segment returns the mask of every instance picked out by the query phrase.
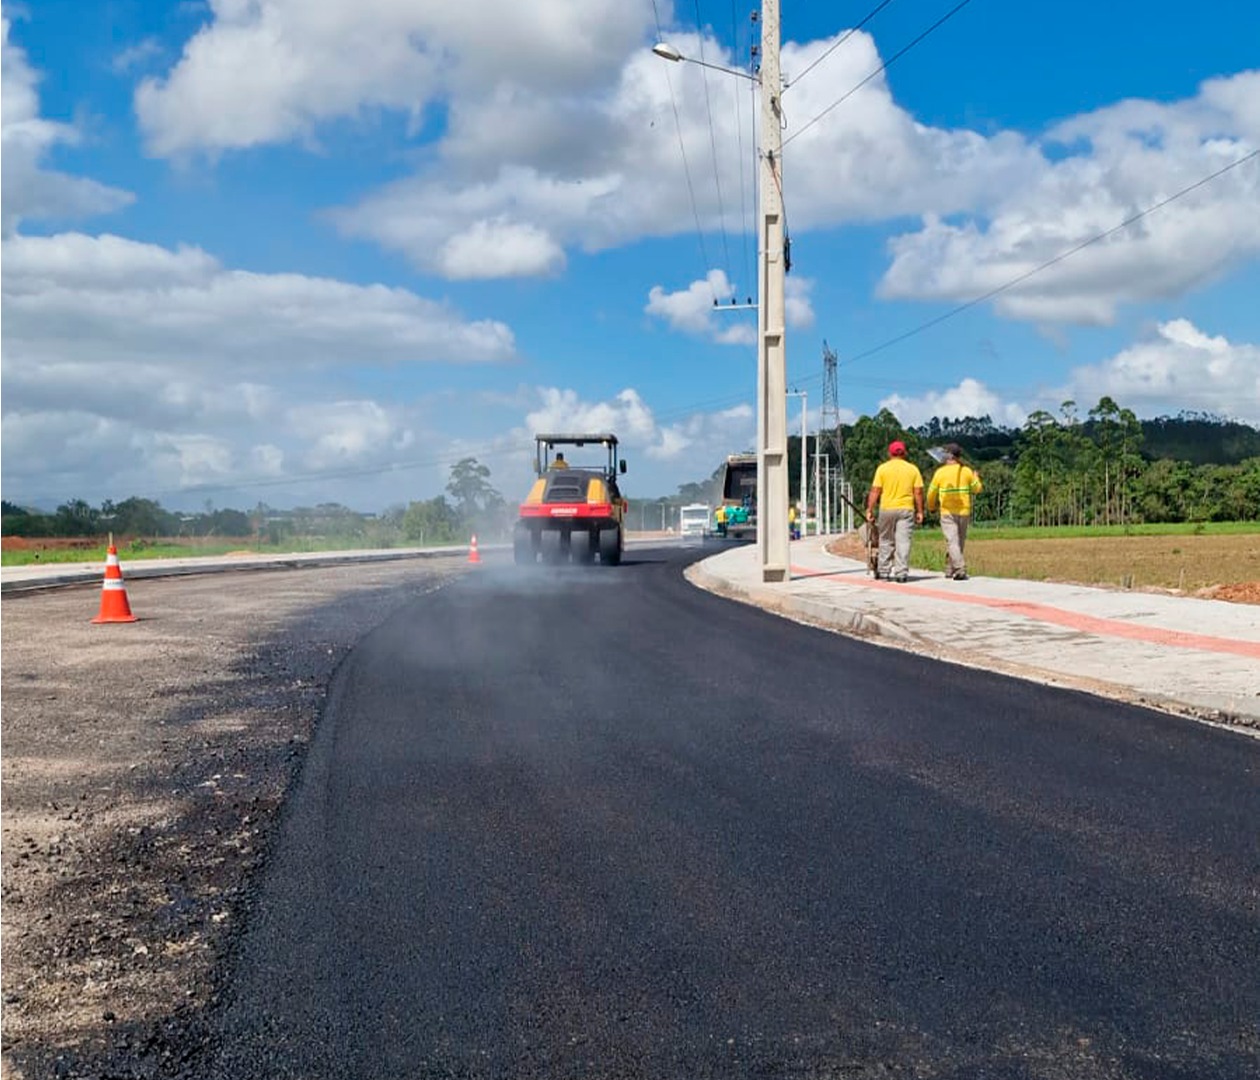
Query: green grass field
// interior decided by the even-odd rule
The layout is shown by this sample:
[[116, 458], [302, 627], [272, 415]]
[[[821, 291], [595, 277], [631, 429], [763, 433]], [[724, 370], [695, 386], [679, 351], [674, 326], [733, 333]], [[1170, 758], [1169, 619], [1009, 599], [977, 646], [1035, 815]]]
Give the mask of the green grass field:
[[[1260, 523], [1221, 523], [1200, 525], [1072, 528], [973, 528], [969, 533], [966, 548], [968, 569], [975, 575], [1066, 581], [1131, 588], [1148, 587], [1196, 591], [1218, 585], [1260, 581]], [[916, 529], [911, 556], [912, 565], [931, 570], [944, 571], [946, 544], [938, 527]]]
[[[128, 560], [209, 557], [233, 553], [268, 554], [297, 554], [322, 551], [355, 550], [374, 546], [360, 538], [340, 538], [298, 539], [281, 545], [255, 544], [241, 541], [190, 543], [146, 541], [118, 546], [119, 560], [125, 566]], [[0, 555], [0, 565], [11, 566], [74, 563], [105, 563], [107, 546], [103, 544], [87, 547], [56, 547], [57, 541], [46, 541], [50, 545], [44, 549], [4, 550]], [[46, 542], [31, 540], [32, 545]]]

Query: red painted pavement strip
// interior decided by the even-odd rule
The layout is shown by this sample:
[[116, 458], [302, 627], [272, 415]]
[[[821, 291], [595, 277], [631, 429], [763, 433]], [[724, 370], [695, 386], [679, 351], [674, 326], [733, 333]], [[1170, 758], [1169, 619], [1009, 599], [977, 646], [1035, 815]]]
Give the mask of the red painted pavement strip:
[[1219, 653], [1229, 653], [1260, 660], [1260, 643], [1211, 636], [1138, 625], [1117, 620], [1081, 614], [1039, 603], [998, 599], [918, 586], [908, 590], [906, 585], [865, 579], [847, 580], [839, 575], [853, 571], [820, 571], [791, 567], [793, 578], [827, 578], [842, 584], [857, 586], [992, 608], [1032, 619], [1056, 624], [1089, 633]]

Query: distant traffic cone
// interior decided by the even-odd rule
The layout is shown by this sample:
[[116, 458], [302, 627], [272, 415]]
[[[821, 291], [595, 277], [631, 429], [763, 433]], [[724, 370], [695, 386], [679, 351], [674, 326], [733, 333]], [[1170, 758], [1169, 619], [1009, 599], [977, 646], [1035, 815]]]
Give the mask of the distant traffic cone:
[[111, 541], [107, 553], [107, 559], [99, 614], [91, 621], [95, 623], [116, 623], [138, 621], [130, 609], [116, 547]]
[[481, 564], [481, 559], [478, 549], [478, 544], [476, 534], [472, 535], [468, 559], [468, 564]]

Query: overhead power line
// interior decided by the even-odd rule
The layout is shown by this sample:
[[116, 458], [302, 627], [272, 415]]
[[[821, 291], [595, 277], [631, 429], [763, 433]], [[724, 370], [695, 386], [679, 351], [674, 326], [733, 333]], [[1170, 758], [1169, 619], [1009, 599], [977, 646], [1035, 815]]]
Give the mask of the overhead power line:
[[879, 345], [851, 356], [848, 360], [849, 364], [876, 354], [939, 324], [1006, 291], [1124, 229], [1147, 216], [1222, 176], [1226, 173], [1260, 156], [1259, 148], [1230, 163], [1173, 194], [1129, 217], [1117, 225], [1086, 240], [1033, 268], [1016, 276], [1003, 284]]
[[711, 266], [706, 247], [695, 190], [690, 173], [677, 103], [672, 87], [672, 81], [666, 71], [666, 77], [670, 92], [671, 102], [684, 173], [695, 224], [698, 243], [701, 255], [702, 263], [706, 268]]
[[[1152, 205], [995, 288], [878, 345], [848, 357], [846, 366], [877, 354], [995, 297], [1101, 241], [1260, 156], [1259, 147]], [[264, 477], [160, 491], [155, 494], [186, 494], [238, 489], [277, 487], [313, 482], [350, 479], [454, 464], [459, 457], [498, 452], [498, 447], [468, 447], [458, 456], [444, 454], [426, 459], [415, 459], [371, 466], [347, 467], [293, 474], [282, 477]], [[752, 391], [736, 392], [701, 403], [680, 406], [658, 413], [655, 418], [660, 422], [706, 409], [720, 409], [747, 401]], [[970, 0], [963, 1], [888, 60], [840, 99], [806, 125], [811, 126], [963, 8]], [[703, 255], [703, 237], [682, 141], [681, 126], [671, 84], [670, 89], [686, 175]], [[814, 385], [821, 376], [814, 374], [796, 380], [799, 386]]]
[[[870, 357], [933, 327], [1006, 291], [1084, 250], [1260, 156], [1259, 148], [1231, 162], [1114, 226], [1080, 243], [997, 287], [874, 347], [855, 354], [845, 361], [846, 366]], [[496, 448], [470, 446], [458, 455], [442, 455], [427, 459], [403, 461], [373, 466], [351, 467], [308, 472], [279, 477], [258, 478], [155, 492], [156, 495], [200, 493], [233, 489], [249, 489], [286, 486], [301, 483], [356, 478], [454, 464], [459, 457], [495, 452]], [[699, 411], [718, 410], [748, 401], [753, 391], [750, 387], [746, 392], [735, 392], [703, 402], [679, 406], [656, 414], [657, 422], [663, 422]], [[796, 380], [799, 386], [813, 385], [821, 378], [816, 373]], [[881, 381], [870, 385], [898, 385], [894, 382]]]
[[790, 85], [784, 88], [784, 93], [797, 85], [806, 75], [820, 64], [837, 49], [842, 45], [884, 8], [894, 1], [892, 0], [882, 0], [882, 2], [853, 27], [848, 30], [820, 56], [803, 70], [799, 75], [794, 76]]
[[[702, 72], [707, 123], [708, 127], [716, 194], [718, 215], [724, 260], [724, 269], [729, 279], [733, 277], [728, 242], [723, 195], [716, 140], [716, 133], [709, 90], [708, 71], [706, 67]], [[699, 42], [700, 58], [703, 64], [707, 62], [704, 53], [704, 40], [702, 35]], [[699, 5], [699, 0], [695, 0], [697, 26], [701, 25]]]
[[[750, 246], [750, 238], [757, 235], [756, 222], [747, 201], [748, 187], [747, 165], [755, 163], [755, 157], [746, 154], [744, 146], [744, 123], [740, 103], [740, 97], [738, 93], [734, 95], [740, 199], [740, 213], [744, 282], [744, 293], [749, 293], [756, 278], [753, 257]], [[756, 97], [757, 87], [755, 82], [750, 81], [748, 85], [749, 101], [749, 120], [750, 142], [755, 138]], [[736, 0], [731, 0], [731, 14], [732, 40], [735, 54], [739, 55], [739, 46], [741, 38], [736, 8]], [[754, 186], [757, 174], [754, 167], [753, 180]]]
[[790, 136], [783, 139], [782, 146], [786, 147], [792, 140], [798, 137], [889, 67], [951, 18], [972, 0], [962, 0], [958, 4], [901, 49], [886, 60], [847, 92], [825, 109], [810, 120]]
[[[681, 125], [681, 120], [677, 102], [672, 85], [672, 80], [666, 70], [666, 78], [680, 151], [684, 174], [689, 196], [703, 267], [707, 270], [711, 265], [707, 253], [695, 191], [690, 172]], [[654, 15], [656, 23], [658, 40], [662, 37], [662, 32], [656, 0], [652, 0]]]

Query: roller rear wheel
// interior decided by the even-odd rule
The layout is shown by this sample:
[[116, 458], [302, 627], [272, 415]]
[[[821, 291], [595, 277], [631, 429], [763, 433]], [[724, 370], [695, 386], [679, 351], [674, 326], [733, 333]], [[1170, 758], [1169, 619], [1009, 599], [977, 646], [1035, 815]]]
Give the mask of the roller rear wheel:
[[543, 562], [549, 564], [559, 564], [567, 554], [562, 545], [562, 534], [556, 530], [544, 530], [540, 533], [539, 542], [540, 554]]
[[618, 565], [622, 557], [622, 531], [620, 527], [602, 530], [599, 534], [599, 552], [601, 562], [606, 565]]

